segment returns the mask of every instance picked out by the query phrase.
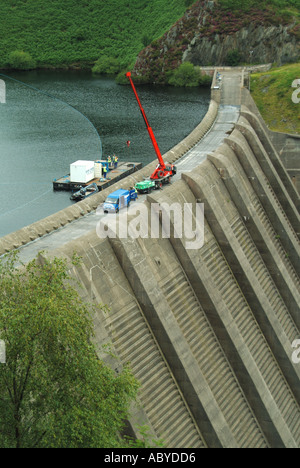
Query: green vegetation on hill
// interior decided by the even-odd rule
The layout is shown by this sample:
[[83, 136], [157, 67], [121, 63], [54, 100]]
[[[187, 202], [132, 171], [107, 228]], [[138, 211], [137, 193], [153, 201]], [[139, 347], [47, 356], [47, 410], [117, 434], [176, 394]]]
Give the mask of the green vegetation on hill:
[[217, 34], [231, 34], [244, 26], [259, 22], [270, 22], [276, 24], [285, 24], [296, 18], [294, 34], [300, 38], [300, 0], [269, 0], [265, 2], [258, 0], [215, 0], [215, 7], [211, 9], [212, 2], [187, 0], [88, 0], [52, 0], [48, 2], [41, 0], [7, 0], [0, 3], [0, 68], [28, 69], [38, 67], [91, 67], [100, 59], [95, 70], [103, 71], [103, 63], [113, 64], [112, 70], [123, 69], [134, 64], [137, 56], [150, 43], [157, 44], [159, 39], [182, 17], [188, 8], [193, 8], [196, 13], [206, 6], [211, 14], [209, 21], [199, 29], [195, 15], [190, 13], [182, 23], [182, 30], [174, 48], [169, 61], [175, 62], [171, 69], [176, 68], [189, 41], [193, 39], [195, 32], [210, 38]]
[[[247, 63], [247, 58], [243, 57], [243, 52], [237, 42], [234, 50], [228, 50], [227, 56], [220, 57], [223, 53], [220, 47], [213, 60], [209, 59], [210, 54], [197, 52], [197, 45], [203, 41], [207, 44], [205, 49], [209, 52], [209, 43], [212, 49], [217, 47], [224, 42], [224, 50], [228, 39], [246, 27], [252, 31], [258, 27], [288, 27], [290, 37], [288, 41], [293, 41], [295, 37], [300, 39], [300, 0], [269, 0], [265, 2], [254, 0], [221, 0], [214, 2], [199, 0], [189, 7], [184, 15], [174, 24], [172, 28], [140, 52], [134, 68], [134, 73], [141, 82], [158, 83], [164, 84], [169, 82], [168, 75], [181, 65], [183, 58], [187, 52], [187, 59], [197, 65], [215, 65], [217, 59], [219, 65], [227, 65], [234, 66]], [[292, 61], [299, 60], [292, 53]], [[266, 38], [266, 44], [271, 39]], [[195, 47], [190, 47], [192, 43]]]
[[300, 97], [299, 86], [295, 81], [300, 79], [300, 63], [297, 63], [272, 69], [265, 73], [253, 74], [251, 78], [251, 93], [262, 116], [271, 130], [275, 131], [300, 134]]
[[52, 66], [57, 67], [75, 64], [90, 66], [102, 56], [112, 57], [119, 60], [121, 68], [134, 62], [139, 51], [153, 40], [161, 36], [176, 20], [182, 16], [187, 7], [187, 0], [113, 0], [52, 0], [47, 2], [43, 0], [7, 0], [0, 3], [0, 68], [14, 66], [11, 54], [15, 52], [23, 52], [30, 55], [29, 59], [39, 67]]

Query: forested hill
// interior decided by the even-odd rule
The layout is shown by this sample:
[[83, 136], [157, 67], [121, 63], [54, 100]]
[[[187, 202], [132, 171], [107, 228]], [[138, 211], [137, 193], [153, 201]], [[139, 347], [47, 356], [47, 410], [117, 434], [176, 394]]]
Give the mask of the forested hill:
[[[233, 36], [240, 29], [256, 24], [292, 25], [289, 31], [299, 41], [300, 0], [208, 0], [125, 0], [1, 0], [0, 5], [0, 68], [66, 67], [72, 65], [80, 67], [90, 67], [101, 57], [116, 59], [120, 69], [135, 65], [138, 54], [150, 44], [154, 44], [153, 49], [146, 57], [142, 66], [147, 68], [147, 62], [153, 60], [160, 76], [162, 70], [175, 69], [182, 60], [185, 50], [203, 37], [207, 43], [206, 50], [210, 51], [216, 40], [222, 44], [225, 36]], [[199, 64], [204, 57], [212, 65], [219, 64], [214, 56], [209, 55], [200, 48], [200, 60], [196, 57]], [[158, 65], [157, 59], [167, 61], [161, 69]], [[163, 36], [167, 37], [167, 42], [161, 42]]]
[[179, 18], [183, 15], [188, 5], [193, 3], [189, 0], [40, 0], [1, 0], [0, 5], [0, 67], [9, 66], [11, 54], [16, 51], [22, 51], [30, 55], [36, 66], [63, 66], [72, 64], [77, 62], [81, 64], [94, 62], [102, 55], [118, 58], [124, 67], [134, 62], [138, 53], [153, 40], [159, 37]]

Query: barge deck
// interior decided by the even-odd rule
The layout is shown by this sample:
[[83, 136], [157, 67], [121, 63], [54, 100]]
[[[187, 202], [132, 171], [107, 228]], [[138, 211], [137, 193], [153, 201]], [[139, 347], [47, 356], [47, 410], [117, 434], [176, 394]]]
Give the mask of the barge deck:
[[70, 178], [70, 174], [64, 176], [58, 179], [54, 179], [53, 184], [53, 189], [56, 191], [72, 191], [70, 192], [78, 191], [80, 188], [85, 187], [95, 182], [99, 191], [101, 191], [142, 168], [142, 163], [136, 162], [120, 162], [116, 168], [111, 168], [108, 172], [106, 178], [99, 179], [99, 177], [93, 179], [86, 183], [71, 182]]

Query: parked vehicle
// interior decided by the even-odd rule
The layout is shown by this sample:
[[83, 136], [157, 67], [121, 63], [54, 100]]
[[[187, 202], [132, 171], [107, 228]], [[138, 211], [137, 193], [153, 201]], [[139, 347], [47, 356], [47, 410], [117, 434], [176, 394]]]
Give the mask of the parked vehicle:
[[135, 186], [135, 187], [139, 194], [140, 193], [149, 193], [153, 190], [151, 189], [155, 189], [156, 187], [155, 181], [148, 179], [146, 179], [142, 181], [137, 183]]
[[104, 213], [118, 213], [122, 208], [129, 207], [131, 201], [137, 199], [137, 194], [135, 189], [126, 190], [120, 189], [116, 191], [109, 194], [102, 206]]

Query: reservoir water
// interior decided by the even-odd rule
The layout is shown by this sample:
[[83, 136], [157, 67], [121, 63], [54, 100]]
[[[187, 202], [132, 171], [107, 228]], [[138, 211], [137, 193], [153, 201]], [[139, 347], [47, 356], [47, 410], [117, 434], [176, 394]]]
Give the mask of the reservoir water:
[[[6, 103], [0, 103], [0, 237], [12, 232], [52, 214], [72, 204], [69, 192], [54, 192], [52, 186], [53, 180], [69, 173], [70, 164], [80, 159], [93, 160], [116, 153], [120, 160], [141, 162], [145, 165], [156, 159], [155, 153], [132, 90], [130, 86], [118, 86], [112, 78], [95, 77], [88, 72], [33, 71], [35, 72], [10, 73], [6, 76], [0, 76], [6, 86]], [[210, 97], [210, 89], [142, 86], [138, 88], [139, 96], [162, 153], [163, 154], [188, 135], [203, 118], [208, 108]], [[132, 144], [127, 146], [128, 139]]]

